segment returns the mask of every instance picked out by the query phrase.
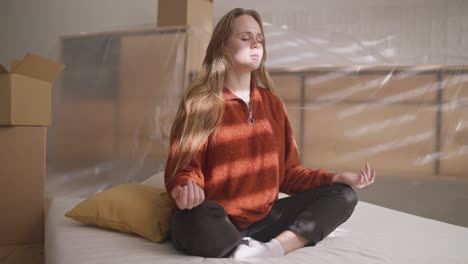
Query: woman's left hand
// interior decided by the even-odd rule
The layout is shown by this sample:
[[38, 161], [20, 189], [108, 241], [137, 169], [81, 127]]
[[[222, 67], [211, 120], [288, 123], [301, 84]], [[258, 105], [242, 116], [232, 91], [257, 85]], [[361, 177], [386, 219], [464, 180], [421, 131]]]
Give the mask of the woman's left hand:
[[332, 181], [334, 183], [342, 183], [347, 184], [354, 187], [361, 188], [365, 187], [373, 183], [375, 179], [376, 175], [376, 173], [375, 169], [371, 169], [368, 163], [365, 164], [365, 169], [361, 170], [358, 174], [350, 172], [345, 172], [334, 175]]

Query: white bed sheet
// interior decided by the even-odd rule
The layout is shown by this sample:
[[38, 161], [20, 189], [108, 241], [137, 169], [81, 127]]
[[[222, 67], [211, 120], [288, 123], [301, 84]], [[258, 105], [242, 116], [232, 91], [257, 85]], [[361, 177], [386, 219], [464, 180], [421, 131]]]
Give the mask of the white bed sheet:
[[314, 247], [306, 247], [279, 258], [250, 259], [242, 261], [187, 256], [176, 251], [170, 242], [158, 244], [139, 237], [90, 226], [86, 226], [65, 217], [64, 213], [80, 202], [82, 198], [54, 197], [51, 202], [48, 209], [46, 223], [45, 244], [46, 264], [76, 264], [80, 263], [95, 264], [108, 264], [181, 263], [292, 263], [311, 263], [315, 264], [330, 263], [344, 263], [348, 264], [357, 263], [425, 263], [468, 263], [468, 228], [457, 226], [400, 212], [364, 202], [359, 202], [351, 218], [330, 235]]

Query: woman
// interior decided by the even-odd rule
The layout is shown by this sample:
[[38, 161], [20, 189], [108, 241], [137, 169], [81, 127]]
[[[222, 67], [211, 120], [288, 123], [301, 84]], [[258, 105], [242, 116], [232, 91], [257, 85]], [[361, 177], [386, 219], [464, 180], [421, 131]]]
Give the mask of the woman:
[[[171, 236], [176, 248], [188, 254], [206, 257], [231, 257], [237, 259], [256, 257], [280, 256], [307, 245], [315, 245], [350, 217], [357, 202], [356, 194], [350, 186], [361, 188], [374, 182], [375, 172], [366, 164], [365, 169], [357, 174], [350, 172], [334, 174], [321, 169], [317, 170], [302, 168], [291, 128], [281, 100], [274, 92], [271, 79], [265, 68], [266, 53], [264, 33], [260, 16], [256, 11], [237, 8], [229, 12], [218, 22], [208, 45], [201, 72], [186, 91], [171, 131], [171, 147], [165, 170], [166, 187], [177, 206], [173, 219]], [[277, 200], [279, 191], [289, 194], [289, 197]]]

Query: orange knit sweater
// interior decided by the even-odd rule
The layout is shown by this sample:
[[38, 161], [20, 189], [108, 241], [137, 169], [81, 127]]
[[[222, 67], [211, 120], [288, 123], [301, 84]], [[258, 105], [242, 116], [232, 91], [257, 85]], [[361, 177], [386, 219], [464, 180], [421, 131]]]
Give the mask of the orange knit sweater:
[[204, 189], [206, 199], [213, 200], [219, 203], [239, 227], [243, 229], [265, 217], [271, 209], [278, 196], [279, 191], [289, 194], [305, 191], [318, 186], [331, 184], [333, 174], [322, 169], [314, 170], [301, 167], [296, 145], [288, 118], [280, 99], [268, 90], [257, 86], [254, 78], [252, 77], [250, 97], [254, 124], [250, 126], [247, 122], [248, 116], [248, 107], [244, 102], [228, 89], [224, 88], [223, 95], [225, 110], [221, 123], [216, 133], [211, 135], [192, 160], [189, 165], [178, 172], [172, 182], [168, 184], [169, 173], [177, 162], [177, 158], [174, 154], [174, 142], [171, 142], [171, 150], [167, 161], [165, 174], [166, 188], [170, 194], [176, 185], [185, 185], [190, 178]]

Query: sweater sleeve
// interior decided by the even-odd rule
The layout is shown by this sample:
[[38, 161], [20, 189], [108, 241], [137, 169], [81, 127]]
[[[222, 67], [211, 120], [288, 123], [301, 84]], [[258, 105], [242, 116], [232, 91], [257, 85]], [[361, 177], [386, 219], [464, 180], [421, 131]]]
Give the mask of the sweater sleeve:
[[280, 186], [280, 191], [288, 194], [292, 194], [312, 189], [319, 186], [332, 184], [332, 177], [336, 174], [330, 173], [323, 169], [314, 169], [301, 167], [298, 151], [293, 132], [288, 118], [286, 112], [284, 112], [285, 140], [285, 165], [284, 178]]
[[165, 186], [168, 193], [170, 194], [175, 187], [179, 185], [184, 186], [187, 184], [189, 179], [194, 182], [204, 190], [204, 176], [202, 170], [203, 161], [207, 143], [201, 145], [199, 150], [195, 153], [192, 159], [186, 167], [179, 169], [172, 180], [170, 179], [173, 170], [177, 163], [179, 157], [176, 153], [175, 148], [176, 141], [171, 139], [171, 144], [168, 158], [166, 163], [164, 179], [165, 179]]

